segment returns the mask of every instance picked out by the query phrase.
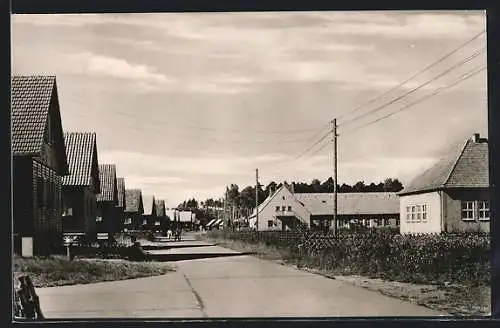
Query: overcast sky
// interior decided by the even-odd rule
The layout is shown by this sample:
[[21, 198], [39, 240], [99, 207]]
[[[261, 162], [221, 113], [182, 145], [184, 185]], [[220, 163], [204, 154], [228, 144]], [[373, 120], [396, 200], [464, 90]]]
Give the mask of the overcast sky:
[[354, 121], [350, 120], [407, 92], [485, 47], [485, 35], [406, 85], [358, 111], [352, 112], [356, 107], [381, 94], [456, 48], [486, 28], [484, 12], [364, 12], [291, 12], [287, 13], [208, 13], [53, 15], [17, 15], [13, 17], [13, 74], [55, 74], [57, 79], [64, 131], [97, 131], [100, 163], [116, 163], [118, 175], [125, 177], [126, 188], [141, 188], [143, 192], [164, 199], [168, 207], [175, 206], [187, 198], [221, 197], [227, 184], [237, 183], [241, 188], [255, 182], [255, 167], [260, 169], [261, 183], [318, 179], [323, 181], [332, 175], [332, 145], [315, 153], [322, 143], [300, 158], [291, 160], [322, 136], [319, 132], [333, 117], [339, 117], [339, 183], [378, 182], [387, 177], [397, 177], [405, 183], [440, 157], [449, 146], [462, 141], [476, 131], [487, 136], [486, 70], [465, 81], [397, 114], [370, 125], [364, 125], [415, 101], [454, 81], [473, 69], [487, 64], [484, 53], [399, 101]]

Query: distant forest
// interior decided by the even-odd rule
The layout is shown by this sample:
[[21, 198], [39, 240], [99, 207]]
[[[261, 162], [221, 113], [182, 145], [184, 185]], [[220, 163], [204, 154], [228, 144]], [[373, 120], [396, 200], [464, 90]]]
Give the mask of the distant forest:
[[[289, 183], [286, 182], [278, 184], [273, 181], [266, 186], [260, 185], [258, 190], [259, 196], [259, 204], [263, 202], [272, 192], [278, 190], [284, 183], [292, 186], [295, 193], [334, 193], [334, 183], [332, 177], [323, 182], [317, 179], [313, 179], [310, 184], [302, 182], [296, 183], [295, 182]], [[226, 189], [227, 201], [226, 205], [236, 208], [238, 213], [244, 214], [255, 208], [255, 186], [247, 186], [240, 190], [238, 184], [232, 184]], [[337, 185], [337, 192], [341, 193], [358, 192], [400, 192], [403, 188], [402, 184], [398, 179], [388, 178], [382, 182], [366, 184], [363, 180], [351, 185], [345, 184]], [[200, 202], [194, 198], [185, 201], [178, 206], [178, 210], [190, 210], [195, 212], [202, 217], [210, 210], [217, 208], [222, 208], [224, 205], [224, 199], [216, 199], [210, 198]]]

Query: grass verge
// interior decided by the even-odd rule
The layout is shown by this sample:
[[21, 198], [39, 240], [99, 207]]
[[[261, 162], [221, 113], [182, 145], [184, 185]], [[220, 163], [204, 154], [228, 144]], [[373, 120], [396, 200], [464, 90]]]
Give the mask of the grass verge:
[[340, 280], [360, 287], [379, 292], [384, 295], [401, 299], [432, 309], [448, 313], [457, 316], [483, 316], [491, 314], [491, 288], [486, 286], [445, 285], [429, 284], [419, 284], [386, 280], [346, 274], [346, 272], [322, 270], [315, 266], [312, 261], [304, 261], [298, 262], [294, 256], [287, 251], [273, 246], [269, 246], [262, 243], [252, 244], [237, 241], [201, 236], [202, 239], [239, 252], [254, 252], [258, 258], [273, 261], [299, 269], [322, 275], [332, 279]]
[[91, 283], [109, 281], [123, 280], [144, 277], [156, 276], [165, 274], [174, 270], [173, 266], [165, 263], [155, 262], [132, 262], [124, 260], [119, 260], [77, 259], [70, 261], [63, 257], [53, 256], [44, 258], [28, 258], [14, 257], [14, 276], [15, 282], [20, 275], [29, 275], [37, 288]]

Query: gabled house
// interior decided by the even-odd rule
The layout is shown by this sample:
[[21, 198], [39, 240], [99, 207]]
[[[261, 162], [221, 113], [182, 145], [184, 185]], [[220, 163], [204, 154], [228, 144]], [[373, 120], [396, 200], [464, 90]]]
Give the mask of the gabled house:
[[62, 204], [63, 230], [65, 234], [73, 235], [76, 234], [83, 234], [88, 241], [94, 241], [96, 237], [97, 195], [100, 191], [100, 184], [98, 159], [96, 137], [96, 133], [84, 132], [69, 132], [64, 134], [65, 143], [69, 166], [70, 175], [66, 176], [62, 178]]
[[432, 233], [466, 231], [489, 231], [490, 222], [489, 203], [489, 174], [488, 151], [488, 140], [475, 133], [459, 147], [454, 148], [445, 155], [435, 164], [419, 175], [400, 192], [401, 233]]
[[118, 226], [117, 225], [117, 230], [119, 231], [123, 231], [125, 220], [125, 187], [125, 179], [123, 178], [117, 178], [117, 189], [118, 203], [116, 207], [116, 218]]
[[[333, 193], [293, 193], [291, 186], [283, 185], [258, 206], [258, 227], [255, 212], [250, 216], [250, 226], [259, 230], [289, 230], [301, 227], [315, 229], [327, 228], [331, 226], [333, 218]], [[368, 193], [337, 193], [337, 226], [347, 228], [357, 225], [369, 227], [397, 226], [399, 219], [399, 201], [396, 193], [382, 192], [372, 192]]]
[[160, 231], [164, 232], [168, 229], [166, 211], [165, 205], [165, 201], [163, 200], [155, 200], [156, 212], [156, 219], [154, 223], [155, 231], [161, 232]]
[[13, 163], [13, 216], [14, 252], [24, 256], [41, 255], [48, 254], [62, 245], [62, 234], [63, 226], [61, 212], [61, 177], [69, 174], [69, 170], [65, 148], [56, 81], [55, 76], [13, 76], [11, 88], [12, 93], [11, 108], [11, 140]]
[[124, 229], [134, 231], [140, 230], [140, 228], [142, 225], [144, 209], [142, 194], [141, 189], [125, 189], [125, 209], [124, 213], [125, 217], [124, 225]]
[[101, 186], [100, 192], [97, 196], [97, 217], [96, 221], [97, 225], [97, 233], [103, 234], [107, 233], [108, 237], [112, 237], [114, 233], [119, 232], [119, 226], [116, 214], [116, 207], [118, 204], [118, 195], [116, 173], [116, 166], [113, 164], [99, 164], [100, 187]]
[[166, 216], [168, 224], [168, 229], [175, 229], [179, 224], [179, 211], [176, 209], [172, 208], [170, 209], [166, 209]]
[[141, 227], [142, 230], [147, 230], [151, 231], [154, 230], [154, 223], [156, 219], [156, 210], [155, 199], [153, 195], [144, 195], [143, 198], [144, 210], [143, 217], [143, 221]]

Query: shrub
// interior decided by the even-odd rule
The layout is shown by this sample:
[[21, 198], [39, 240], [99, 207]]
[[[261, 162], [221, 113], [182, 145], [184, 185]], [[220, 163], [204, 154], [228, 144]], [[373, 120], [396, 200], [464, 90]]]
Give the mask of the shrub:
[[298, 265], [313, 266], [334, 271], [407, 282], [426, 283], [445, 283], [488, 284], [490, 280], [489, 250], [490, 246], [490, 235], [486, 233], [456, 233], [409, 235], [401, 235], [394, 229], [384, 228], [352, 231], [341, 229], [336, 237], [329, 233], [307, 231], [303, 232], [259, 231], [210, 231], [207, 236], [214, 238], [232, 240], [253, 244], [259, 243], [288, 251], [297, 258]]

